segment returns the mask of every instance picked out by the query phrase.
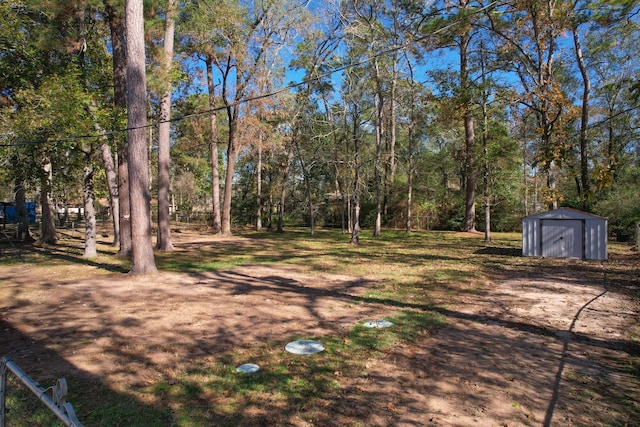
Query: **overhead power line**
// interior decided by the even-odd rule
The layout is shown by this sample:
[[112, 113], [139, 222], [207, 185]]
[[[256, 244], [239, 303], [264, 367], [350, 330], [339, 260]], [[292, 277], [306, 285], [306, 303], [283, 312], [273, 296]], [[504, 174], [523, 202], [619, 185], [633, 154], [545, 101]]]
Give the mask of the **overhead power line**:
[[[45, 144], [54, 144], [85, 139], [95, 139], [107, 137], [112, 135], [126, 132], [130, 130], [143, 129], [155, 127], [162, 123], [169, 123], [178, 122], [202, 115], [224, 110], [229, 107], [236, 107], [243, 104], [275, 96], [293, 89], [325, 78], [342, 71], [368, 63], [382, 56], [398, 51], [406, 49], [410, 46], [410, 43], [419, 43], [435, 36], [452, 28], [461, 22], [461, 18], [457, 17], [451, 23], [439, 28], [431, 33], [414, 39], [410, 42], [392, 46], [364, 58], [358, 61], [348, 63], [335, 67], [317, 76], [307, 78], [297, 82], [291, 82], [287, 85], [269, 92], [235, 101], [226, 105], [196, 112], [184, 115], [167, 120], [153, 122], [144, 126], [130, 127], [100, 133], [85, 135], [77, 135], [64, 138], [24, 141], [9, 143], [0, 143], [0, 147], [12, 147]], [[493, 8], [499, 2], [495, 0], [487, 5], [469, 12], [473, 15], [487, 11]], [[604, 123], [601, 121], [589, 127], [595, 127]], [[640, 108], [640, 106], [637, 106], [625, 111], [631, 111]]]
[[[293, 89], [330, 76], [336, 73], [365, 64], [381, 56], [408, 48], [411, 45], [407, 42], [401, 45], [395, 45], [364, 58], [358, 61], [345, 64], [335, 67], [320, 75], [304, 79], [298, 82], [291, 82], [287, 85], [269, 92], [251, 97], [245, 98], [223, 106], [188, 114], [168, 120], [152, 122], [144, 126], [133, 127], [129, 127], [96, 134], [71, 136], [64, 138], [24, 141], [0, 144], [0, 147], [10, 147], [60, 143], [85, 139], [96, 139], [137, 129], [143, 129], [157, 126], [161, 123], [174, 122], [178, 122], [202, 115], [223, 110], [230, 106], [235, 107], [247, 103], [275, 96]], [[413, 43], [420, 42], [439, 34], [455, 26], [460, 22], [460, 18], [456, 18], [453, 22], [434, 31], [430, 34], [419, 37], [413, 40]], [[494, 7], [499, 2], [496, 0], [483, 7], [472, 11], [471, 14], [481, 13]]]

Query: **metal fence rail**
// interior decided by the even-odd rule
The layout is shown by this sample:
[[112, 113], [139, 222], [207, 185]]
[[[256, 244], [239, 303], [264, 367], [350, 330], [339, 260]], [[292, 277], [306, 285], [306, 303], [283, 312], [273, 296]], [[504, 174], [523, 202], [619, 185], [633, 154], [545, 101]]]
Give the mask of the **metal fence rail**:
[[60, 377], [55, 386], [44, 389], [37, 383], [33, 380], [12, 361], [5, 357], [0, 360], [0, 427], [5, 427], [5, 409], [6, 379], [7, 371], [11, 371], [34, 395], [50, 409], [55, 416], [67, 426], [72, 427], [84, 427], [78, 420], [71, 404], [66, 402], [67, 388], [66, 380]]

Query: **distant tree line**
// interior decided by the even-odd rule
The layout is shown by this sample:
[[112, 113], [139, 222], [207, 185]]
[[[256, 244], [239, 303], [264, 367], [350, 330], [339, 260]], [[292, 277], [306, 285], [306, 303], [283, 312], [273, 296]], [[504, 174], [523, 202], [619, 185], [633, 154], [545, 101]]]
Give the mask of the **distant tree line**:
[[116, 0], [45, 0], [26, 2], [8, 0], [0, 3], [1, 200], [21, 203], [37, 197], [42, 213], [40, 240], [54, 245], [57, 239], [53, 205], [82, 202], [87, 223], [85, 257], [95, 257], [95, 200], [109, 199], [116, 245], [123, 256], [139, 257], [139, 272], [153, 271], [149, 219], [152, 213], [158, 230], [156, 250], [172, 251], [170, 223], [178, 217], [205, 214], [212, 233], [230, 234], [237, 224], [283, 231], [287, 224], [306, 225], [312, 235], [317, 226], [341, 227], [355, 245], [363, 227], [377, 236], [386, 228], [484, 231], [488, 241], [492, 230], [517, 230], [523, 216], [560, 206], [570, 206], [610, 217], [610, 231], [620, 236], [632, 233], [640, 217], [640, 144], [638, 140], [639, 59], [638, 2], [593, 0], [425, 1], [357, 0], [336, 1], [154, 0]]

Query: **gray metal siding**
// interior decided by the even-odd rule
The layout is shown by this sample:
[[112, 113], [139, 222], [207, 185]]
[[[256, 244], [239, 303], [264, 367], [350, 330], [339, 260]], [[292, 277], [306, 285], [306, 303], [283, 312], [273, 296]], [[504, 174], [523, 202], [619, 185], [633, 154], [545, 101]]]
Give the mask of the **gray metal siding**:
[[579, 258], [584, 258], [584, 244], [583, 246], [584, 229], [582, 220], [568, 219], [543, 219], [541, 222], [541, 256], [548, 257]]
[[608, 236], [607, 229], [607, 222], [604, 220], [585, 220], [585, 259], [598, 260], [607, 260], [607, 240]]
[[[606, 218], [571, 209], [562, 208], [557, 210], [530, 216], [522, 219], [522, 256], [554, 256], [577, 257], [593, 260], [607, 260], [607, 222]], [[561, 227], [563, 223], [562, 221], [566, 221], [565, 225], [574, 231], [565, 231], [565, 233], [574, 233], [562, 238], [564, 246], [548, 247], [553, 243], [552, 239], [545, 242], [544, 224]], [[562, 233], [558, 227], [555, 232], [560, 237]], [[555, 231], [547, 229], [549, 234]], [[575, 234], [581, 229], [579, 236]], [[568, 240], [575, 241], [570, 244]], [[552, 238], [547, 235], [547, 239]]]
[[523, 245], [522, 252], [523, 256], [540, 256], [540, 235], [539, 220], [530, 218], [526, 218], [522, 220], [523, 230]]

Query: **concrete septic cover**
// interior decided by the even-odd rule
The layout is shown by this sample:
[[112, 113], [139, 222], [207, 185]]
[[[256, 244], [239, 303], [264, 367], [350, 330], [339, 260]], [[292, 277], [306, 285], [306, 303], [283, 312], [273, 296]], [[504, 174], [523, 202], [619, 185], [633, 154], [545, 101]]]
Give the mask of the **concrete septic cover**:
[[309, 340], [300, 340], [296, 341], [292, 341], [285, 346], [285, 350], [291, 353], [296, 354], [312, 354], [320, 352], [324, 350], [325, 348], [323, 344], [317, 341]]
[[392, 322], [385, 320], [375, 320], [371, 321], [368, 321], [363, 324], [365, 327], [374, 328], [384, 328], [392, 326], [393, 324]]
[[242, 373], [246, 373], [248, 374], [257, 372], [259, 370], [259, 366], [255, 364], [249, 363], [248, 364], [244, 364], [237, 367], [235, 371]]

